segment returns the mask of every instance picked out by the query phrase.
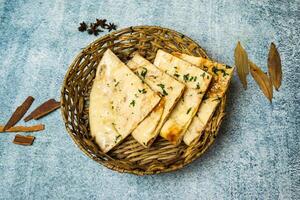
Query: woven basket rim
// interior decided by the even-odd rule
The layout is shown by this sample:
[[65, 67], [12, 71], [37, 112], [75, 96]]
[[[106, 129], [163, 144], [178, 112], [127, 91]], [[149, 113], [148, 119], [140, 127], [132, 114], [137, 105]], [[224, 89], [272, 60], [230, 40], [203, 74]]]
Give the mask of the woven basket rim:
[[[68, 120], [65, 117], [64, 112], [64, 108], [62, 105], [60, 109], [61, 111], [61, 115], [63, 119], [68, 134], [79, 149], [90, 158], [104, 166], [112, 170], [117, 171], [121, 173], [128, 173], [136, 175], [150, 175], [175, 171], [182, 169], [185, 166], [189, 164], [201, 156], [203, 154], [198, 153], [194, 158], [182, 164], [175, 168], [168, 168], [163, 170], [151, 171], [146, 171], [142, 172], [137, 170], [130, 170], [122, 168], [118, 166], [113, 165], [108, 162], [98, 159], [92, 156], [77, 140], [67, 125]], [[189, 40], [197, 45], [201, 50], [204, 55], [209, 59], [211, 59], [206, 52], [199, 44], [189, 37], [181, 33], [171, 29], [159, 26], [145, 25], [140, 26], [132, 26], [120, 29], [107, 34], [96, 39], [91, 42], [74, 57], [65, 74], [63, 82], [61, 89], [61, 94], [60, 101], [63, 106], [63, 102], [64, 104], [63, 94], [67, 80], [71, 70], [72, 70], [71, 66], [73, 66], [80, 57], [84, 54], [84, 50], [89, 48], [95, 43], [99, 41], [114, 35], [114, 34], [119, 33], [128, 29], [132, 29], [134, 32], [134, 29], [139, 29], [156, 28], [173, 32]], [[204, 153], [207, 149], [211, 147], [214, 140], [211, 140], [206, 146], [203, 150]], [[222, 101], [226, 102], [226, 97], [224, 97]], [[219, 131], [220, 125], [216, 131], [217, 132]]]

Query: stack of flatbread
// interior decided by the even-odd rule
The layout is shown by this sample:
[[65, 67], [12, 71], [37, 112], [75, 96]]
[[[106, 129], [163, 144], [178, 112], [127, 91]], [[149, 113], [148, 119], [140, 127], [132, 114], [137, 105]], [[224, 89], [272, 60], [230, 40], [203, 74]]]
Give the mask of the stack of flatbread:
[[227, 89], [233, 72], [233, 68], [227, 65], [221, 64], [199, 57], [195, 57], [175, 52], [172, 55], [159, 49], [153, 64], [138, 54], [136, 53], [128, 63], [124, 64], [109, 48], [104, 54], [98, 66], [95, 79], [92, 88], [90, 96], [89, 119], [91, 133], [101, 150], [106, 153], [123, 141], [129, 134], [143, 146], [148, 149], [158, 136], [162, 137], [175, 145], [179, 145], [182, 141], [187, 145], [189, 145], [195, 140], [200, 137]]

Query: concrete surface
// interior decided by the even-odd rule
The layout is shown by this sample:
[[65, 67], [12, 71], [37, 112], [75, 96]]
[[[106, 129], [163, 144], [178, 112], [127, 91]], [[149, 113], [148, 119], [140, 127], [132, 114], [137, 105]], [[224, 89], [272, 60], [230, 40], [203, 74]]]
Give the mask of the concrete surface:
[[199, 42], [214, 59], [232, 65], [234, 48], [238, 40], [242, 42], [248, 52], [251, 59], [265, 70], [268, 50], [270, 42], [276, 42], [281, 55], [283, 66], [283, 82], [279, 92], [275, 92], [272, 106], [259, 90], [253, 79], [249, 77], [249, 88], [245, 92], [236, 77], [232, 80], [227, 110], [227, 115], [215, 144], [205, 155], [184, 169], [173, 173], [142, 177], [117, 173], [99, 165], [83, 154], [75, 145], [67, 134], [58, 110], [40, 121], [46, 124], [46, 131], [32, 134], [37, 137], [33, 146], [25, 147], [12, 144], [15, 133], [0, 133], [0, 199], [144, 199], [273, 199], [299, 199], [300, 190], [299, 131], [300, 127], [299, 114], [300, 87], [299, 80], [300, 67], [299, 44], [300, 38], [299, 13], [300, 1], [259, 0], [255, 1], [215, 0], [166, 1], [158, 0], [151, 1], [93, 0], [54, 0], [50, 1], [26, 0], [0, 0], [0, 123], [4, 124], [16, 107], [30, 94], [36, 98], [33, 108], [49, 98], [59, 99], [62, 81], [69, 64], [81, 48], [93, 41], [96, 37], [78, 32], [77, 27], [80, 21], [92, 21], [96, 18], [105, 18], [118, 24], [120, 28], [136, 25], [158, 25], [174, 29], [187, 35]]

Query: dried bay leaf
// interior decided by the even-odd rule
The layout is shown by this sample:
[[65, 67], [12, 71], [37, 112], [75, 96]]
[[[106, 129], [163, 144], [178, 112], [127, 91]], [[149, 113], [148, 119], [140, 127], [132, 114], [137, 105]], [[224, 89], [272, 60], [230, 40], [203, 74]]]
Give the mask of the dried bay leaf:
[[272, 84], [270, 79], [269, 79], [268, 75], [264, 73], [261, 69], [252, 62], [249, 59], [250, 71], [252, 76], [256, 82], [257, 83], [264, 94], [269, 100], [271, 102], [272, 102], [273, 92]]
[[282, 77], [282, 72], [281, 61], [279, 53], [274, 43], [272, 42], [270, 46], [270, 48], [268, 56], [268, 69], [271, 80], [272, 83], [277, 91], [281, 85]]
[[243, 85], [244, 89], [247, 89], [247, 76], [249, 73], [249, 65], [247, 52], [245, 51], [240, 42], [239, 40], [235, 49], [234, 55], [235, 59], [235, 63], [237, 70], [237, 71], [239, 78]]

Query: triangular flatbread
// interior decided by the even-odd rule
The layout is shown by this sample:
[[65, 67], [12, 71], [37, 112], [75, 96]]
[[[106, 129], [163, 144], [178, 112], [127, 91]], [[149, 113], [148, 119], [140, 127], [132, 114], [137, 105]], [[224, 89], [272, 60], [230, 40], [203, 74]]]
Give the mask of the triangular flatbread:
[[[96, 143], [100, 146], [101, 150], [106, 153], [128, 136], [138, 125], [154, 108], [159, 102], [161, 98], [154, 92], [122, 62], [119, 59], [109, 48], [104, 54], [98, 66], [95, 79], [92, 88], [90, 96], [89, 119], [91, 134], [95, 139]], [[138, 89], [147, 90], [146, 94], [139, 96], [135, 95]]]
[[165, 52], [161, 50], [158, 50], [154, 63], [157, 67], [177, 80], [185, 84], [186, 88], [184, 92], [183, 96], [171, 113], [168, 119], [161, 129], [160, 135], [164, 138], [168, 140], [172, 143], [176, 145], [180, 143], [183, 137], [183, 136], [197, 111], [199, 106], [206, 91], [210, 83], [212, 76], [199, 68], [170, 54]]
[[[151, 112], [149, 116], [145, 118], [133, 132], [132, 134], [135, 139], [141, 144], [145, 147], [149, 147], [155, 139], [172, 110], [181, 96], [184, 90], [185, 86], [181, 83], [159, 69], [147, 60], [139, 55], [140, 54], [135, 54], [133, 58], [126, 65], [139, 76], [152, 90], [161, 94], [162, 98], [161, 103]], [[138, 95], [142, 95], [148, 91], [139, 90]]]
[[177, 57], [186, 61], [206, 71], [211, 74], [212, 74], [213, 78], [210, 89], [207, 92], [205, 96], [206, 99], [202, 102], [197, 113], [184, 136], [184, 142], [189, 146], [195, 139], [200, 137], [208, 122], [211, 118], [214, 112], [219, 104], [221, 99], [225, 94], [233, 74], [234, 68], [227, 65], [218, 63], [201, 57], [196, 57], [185, 54], [177, 53], [172, 53]]

